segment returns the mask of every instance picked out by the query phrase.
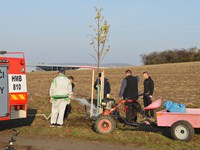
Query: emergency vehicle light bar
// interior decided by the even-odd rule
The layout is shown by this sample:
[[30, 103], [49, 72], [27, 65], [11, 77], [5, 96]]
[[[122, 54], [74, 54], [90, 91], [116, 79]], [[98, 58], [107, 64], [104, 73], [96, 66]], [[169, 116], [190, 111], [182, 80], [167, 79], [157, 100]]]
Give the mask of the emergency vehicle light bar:
[[[0, 51], [0, 55], [6, 55], [5, 58], [6, 56], [15, 55], [14, 57], [17, 58], [24, 58], [24, 53], [22, 52], [10, 52], [4, 51]], [[20, 55], [20, 57], [16, 57], [16, 55]]]
[[7, 60], [0, 60], [0, 63], [9, 63], [9, 61]]

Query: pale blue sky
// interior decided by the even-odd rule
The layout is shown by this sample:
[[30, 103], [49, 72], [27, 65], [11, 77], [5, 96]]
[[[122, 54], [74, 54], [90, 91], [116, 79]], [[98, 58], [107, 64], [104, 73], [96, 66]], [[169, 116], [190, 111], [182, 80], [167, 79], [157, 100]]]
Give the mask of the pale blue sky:
[[[32, 64], [43, 62], [48, 63], [75, 62], [94, 63], [94, 60], [87, 54], [94, 51], [89, 44], [89, 39], [87, 35], [90, 34], [89, 24], [90, 25], [94, 24], [94, 18], [95, 14], [94, 7], [98, 5], [98, 0], [0, 0], [0, 48], [9, 51], [24, 51], [26, 55], [27, 63]], [[135, 65], [140, 65], [141, 63], [140, 54], [168, 49], [181, 48], [200, 47], [200, 0], [101, 0], [101, 5], [104, 9], [103, 14], [111, 26], [109, 42], [111, 46], [111, 49], [104, 61], [104, 63], [112, 62], [118, 62], [129, 63]]]

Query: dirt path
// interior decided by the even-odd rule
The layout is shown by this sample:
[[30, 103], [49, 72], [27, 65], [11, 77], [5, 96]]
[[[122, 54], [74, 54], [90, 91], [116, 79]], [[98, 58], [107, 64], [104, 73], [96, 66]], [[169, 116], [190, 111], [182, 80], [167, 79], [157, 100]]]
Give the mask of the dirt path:
[[[66, 139], [61, 138], [47, 137], [42, 137], [28, 136], [22, 135], [20, 134], [17, 138], [17, 143], [16, 141], [15, 146], [16, 150], [103, 150], [101, 149], [107, 150], [105, 149], [114, 150], [144, 150], [140, 148], [121, 146], [108, 144], [97, 142], [87, 141], [83, 141], [71, 139], [64, 138]], [[9, 139], [12, 134], [12, 132], [8, 131], [0, 131], [0, 148], [1, 150], [4, 149]]]

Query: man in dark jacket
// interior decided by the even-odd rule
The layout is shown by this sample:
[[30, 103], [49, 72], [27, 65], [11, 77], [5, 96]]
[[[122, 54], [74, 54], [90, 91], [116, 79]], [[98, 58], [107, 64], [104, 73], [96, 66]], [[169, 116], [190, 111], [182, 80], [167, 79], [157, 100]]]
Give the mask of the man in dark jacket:
[[[152, 102], [152, 98], [154, 90], [154, 82], [147, 71], [143, 72], [142, 74], [145, 80], [144, 81], [144, 94], [143, 98], [144, 106], [145, 107], [151, 104]], [[154, 115], [154, 111], [152, 110], [148, 111], [147, 109], [145, 112], [145, 114], [146, 116], [151, 118], [152, 117], [153, 119]]]
[[[106, 78], [104, 78], [104, 98], [106, 98], [108, 93], [109, 95], [111, 90], [109, 80]], [[99, 73], [99, 78], [97, 79], [96, 80], [94, 84], [94, 87], [97, 91], [97, 87], [99, 83], [101, 86], [101, 73]]]
[[132, 74], [131, 70], [126, 70], [125, 72], [125, 76], [127, 76], [123, 79], [119, 95], [120, 100], [121, 98], [130, 100], [133, 99], [135, 100], [132, 102], [127, 102], [125, 103], [126, 113], [126, 119], [129, 123], [133, 123], [133, 122], [137, 121], [137, 114], [138, 110], [140, 113], [141, 109], [141, 108], [138, 102], [137, 103], [138, 95], [138, 87], [139, 77], [132, 76]]

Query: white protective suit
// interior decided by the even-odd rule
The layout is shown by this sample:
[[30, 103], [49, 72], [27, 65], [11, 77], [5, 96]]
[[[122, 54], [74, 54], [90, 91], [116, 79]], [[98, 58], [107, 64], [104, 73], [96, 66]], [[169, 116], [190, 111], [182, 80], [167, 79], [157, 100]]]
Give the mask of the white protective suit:
[[53, 79], [52, 83], [51, 84], [50, 91], [49, 91], [51, 99], [52, 104], [51, 119], [51, 124], [57, 124], [62, 125], [63, 123], [64, 114], [66, 106], [66, 105], [70, 103], [70, 96], [72, 93], [72, 86], [70, 81], [64, 74], [60, 73], [59, 73], [57, 77]]

